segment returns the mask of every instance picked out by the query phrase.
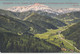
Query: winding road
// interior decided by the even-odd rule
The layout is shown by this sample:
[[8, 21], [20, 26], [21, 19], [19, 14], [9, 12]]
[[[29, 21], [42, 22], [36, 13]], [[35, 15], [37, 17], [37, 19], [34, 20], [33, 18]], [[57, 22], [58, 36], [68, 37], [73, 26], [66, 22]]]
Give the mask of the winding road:
[[64, 41], [66, 42], [75, 48], [75, 51], [76, 49], [79, 53], [80, 51], [80, 50], [79, 50], [72, 44], [63, 38], [62, 38], [60, 34], [61, 34], [61, 31], [59, 31], [58, 34], [59, 38]]

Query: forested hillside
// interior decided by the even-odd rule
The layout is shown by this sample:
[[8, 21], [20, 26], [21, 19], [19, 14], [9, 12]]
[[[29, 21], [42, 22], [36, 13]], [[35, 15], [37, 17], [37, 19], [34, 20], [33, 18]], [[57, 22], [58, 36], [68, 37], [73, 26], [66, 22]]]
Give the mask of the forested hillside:
[[3, 52], [59, 52], [62, 50], [60, 48], [50, 43], [45, 41], [46, 40], [43, 40], [33, 37], [33, 35], [28, 35], [28, 33], [23, 35], [18, 35], [11, 32], [8, 32], [8, 31], [1, 28], [0, 29], [0, 51]]
[[68, 29], [67, 29], [61, 33], [66, 37], [64, 38], [66, 38], [70, 40], [72, 40], [76, 42], [76, 45], [75, 45], [79, 50], [80, 48], [80, 22], [72, 26]]
[[54, 18], [56, 18], [61, 20], [68, 24], [76, 23], [80, 21], [80, 11], [77, 11], [69, 13], [59, 15]]
[[50, 13], [38, 11], [34, 11], [20, 12], [13, 12], [5, 10], [1, 10], [0, 8], [0, 51], [3, 52], [39, 52], [37, 53], [42, 52], [80, 52], [80, 14], [79, 10], [78, 12], [73, 12], [64, 14], [56, 15]]

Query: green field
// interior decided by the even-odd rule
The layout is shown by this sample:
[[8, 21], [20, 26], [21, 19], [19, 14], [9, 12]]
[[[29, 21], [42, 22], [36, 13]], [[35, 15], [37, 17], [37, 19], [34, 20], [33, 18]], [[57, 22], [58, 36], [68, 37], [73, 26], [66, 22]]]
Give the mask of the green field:
[[64, 52], [72, 52], [69, 50], [73, 50], [73, 52], [77, 52], [77, 48], [76, 50], [74, 44], [77, 44], [71, 40], [64, 39], [66, 38], [62, 35], [64, 34], [59, 34], [59, 31], [61, 31], [61, 32], [65, 30], [65, 27], [61, 27], [61, 28], [53, 30], [54, 29], [46, 29], [49, 31], [42, 34], [35, 34], [35, 37], [37, 37], [41, 39], [44, 39], [49, 42], [56, 45], [57, 46], [61, 48], [65, 48], [67, 50], [65, 51], [61, 51]]

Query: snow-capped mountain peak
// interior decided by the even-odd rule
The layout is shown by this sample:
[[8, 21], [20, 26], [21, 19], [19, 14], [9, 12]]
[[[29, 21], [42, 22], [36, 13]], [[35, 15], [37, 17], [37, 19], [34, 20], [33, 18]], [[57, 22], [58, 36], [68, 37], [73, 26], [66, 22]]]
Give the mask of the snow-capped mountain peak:
[[6, 9], [14, 12], [23, 12], [32, 10], [37, 11], [42, 10], [40, 11], [49, 12], [53, 12], [53, 9], [52, 9], [45, 5], [38, 3], [34, 3], [36, 4], [25, 6], [18, 6]]
[[13, 12], [24, 12], [33, 10], [34, 11], [40, 11], [45, 12], [52, 13], [57, 15], [67, 13], [76, 11], [80, 11], [80, 8], [65, 8], [57, 9], [53, 9], [45, 5], [38, 3], [34, 3], [36, 4], [25, 6], [17, 6], [6, 9]]

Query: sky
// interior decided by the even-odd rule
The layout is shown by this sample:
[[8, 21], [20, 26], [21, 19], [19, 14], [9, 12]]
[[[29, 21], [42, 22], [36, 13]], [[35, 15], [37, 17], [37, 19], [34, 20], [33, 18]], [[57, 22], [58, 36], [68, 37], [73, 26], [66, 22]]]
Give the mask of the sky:
[[35, 3], [40, 3], [48, 6], [54, 8], [80, 8], [80, 0], [0, 0], [0, 9], [4, 9], [9, 8], [15, 6], [24, 6], [31, 5]]

